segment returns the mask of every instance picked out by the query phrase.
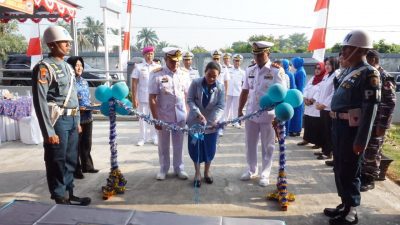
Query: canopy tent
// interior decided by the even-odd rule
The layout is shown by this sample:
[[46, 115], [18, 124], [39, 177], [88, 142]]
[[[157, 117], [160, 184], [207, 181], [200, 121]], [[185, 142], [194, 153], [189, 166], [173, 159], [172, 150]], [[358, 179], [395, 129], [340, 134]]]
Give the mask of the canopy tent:
[[[83, 8], [69, 0], [4, 0], [0, 5], [0, 23], [6, 23], [13, 19], [15, 19], [21, 22], [25, 22], [29, 19], [35, 23], [39, 23], [44, 18], [51, 22], [57, 22], [60, 18], [71, 24], [71, 33], [75, 41], [77, 36], [75, 21], [75, 17], [78, 9]], [[74, 42], [74, 49], [73, 54], [77, 56], [77, 49], [76, 42]]]

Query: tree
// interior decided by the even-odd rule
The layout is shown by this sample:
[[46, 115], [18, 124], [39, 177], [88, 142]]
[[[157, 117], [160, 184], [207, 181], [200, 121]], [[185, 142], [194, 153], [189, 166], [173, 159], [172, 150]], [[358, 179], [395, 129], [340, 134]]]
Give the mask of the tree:
[[271, 48], [271, 52], [279, 52], [279, 41], [276, 39], [271, 35], [265, 36], [267, 35], [251, 35], [253, 36], [249, 37], [248, 42], [253, 43], [251, 42], [261, 41], [265, 41], [273, 43], [275, 45]]
[[196, 46], [190, 50], [193, 54], [202, 53], [208, 53], [208, 52], [204, 47], [200, 46]]
[[252, 48], [250, 44], [248, 42], [240, 41], [236, 41], [238, 42], [233, 42], [231, 47], [235, 53], [247, 53], [251, 52]]
[[92, 44], [86, 35], [84, 35], [84, 29], [81, 28], [77, 30], [77, 36], [78, 48], [79, 52], [84, 52], [82, 51], [90, 49], [94, 46]]
[[17, 34], [15, 33], [19, 31], [18, 30], [17, 22], [14, 21], [7, 23], [0, 23], [0, 60], [6, 60], [9, 53], [21, 53], [26, 52], [27, 46], [25, 39], [22, 35]]
[[137, 36], [138, 43], [140, 43], [140, 48], [142, 48], [151, 45], [156, 46], [158, 42], [159, 39], [155, 31], [151, 29], [147, 28], [142, 28], [144, 29], [140, 30]]
[[83, 22], [85, 26], [84, 30], [83, 31], [83, 35], [85, 35], [87, 39], [92, 45], [95, 49], [96, 53], [98, 51], [98, 47], [103, 44], [104, 44], [104, 25], [98, 20], [95, 21], [93, 17], [86, 17]]
[[63, 20], [62, 20], [60, 21], [59, 21], [56, 23], [57, 25], [65, 28], [68, 32], [72, 33], [72, 31], [70, 23], [68, 23]]
[[156, 51], [160, 52], [163, 48], [172, 46], [167, 42], [166, 41], [162, 41], [158, 43], [156, 47]]
[[377, 42], [374, 42], [373, 46], [378, 52], [383, 53], [399, 53], [400, 51], [400, 45], [394, 44], [395, 43], [390, 44], [386, 43], [384, 39], [382, 39]]
[[339, 53], [341, 50], [341, 44], [339, 43], [335, 43], [331, 48], [327, 49], [327, 52], [334, 53]]
[[294, 33], [290, 35], [289, 35], [288, 39], [289, 45], [292, 50], [293, 51], [297, 53], [303, 53], [309, 51], [307, 50], [308, 48], [309, 42], [307, 39], [307, 38], [304, 33]]

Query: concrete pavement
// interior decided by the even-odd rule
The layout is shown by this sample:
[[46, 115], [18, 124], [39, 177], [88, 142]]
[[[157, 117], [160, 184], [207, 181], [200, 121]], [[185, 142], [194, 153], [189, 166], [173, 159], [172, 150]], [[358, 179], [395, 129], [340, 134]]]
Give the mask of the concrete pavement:
[[[186, 171], [190, 174], [190, 179], [185, 181], [178, 180], [171, 172], [165, 181], [156, 181], [155, 176], [158, 170], [158, 160], [157, 147], [151, 144], [140, 147], [135, 146], [138, 134], [138, 121], [118, 121], [117, 126], [118, 157], [120, 168], [127, 180], [127, 190], [125, 194], [113, 197], [106, 201], [102, 200], [101, 186], [105, 185], [109, 170], [108, 121], [95, 121], [93, 133], [93, 147], [92, 154], [96, 169], [100, 169], [99, 174], [85, 174], [85, 180], [76, 180], [75, 194], [92, 197], [92, 207], [127, 209], [134, 209], [144, 211], [160, 211], [192, 215], [261, 218], [285, 220], [287, 224], [328, 224], [328, 219], [322, 213], [323, 208], [336, 206], [339, 202], [336, 192], [333, 175], [332, 168], [325, 166], [324, 161], [316, 160], [310, 147], [300, 147], [296, 145], [300, 138], [287, 138], [287, 167], [289, 191], [296, 194], [296, 201], [291, 204], [287, 212], [281, 211], [277, 202], [266, 201], [264, 197], [266, 193], [274, 191], [278, 167], [278, 148], [274, 154], [274, 162], [270, 180], [271, 184], [265, 188], [258, 186], [258, 180], [243, 182], [238, 179], [245, 168], [245, 157], [244, 130], [228, 127], [225, 131], [225, 136], [219, 140], [217, 153], [211, 169], [214, 179], [214, 184], [208, 185], [204, 183], [199, 191], [199, 204], [194, 203], [195, 192], [191, 185], [194, 172], [193, 164], [187, 152], [186, 137], [184, 147]], [[4, 204], [14, 199], [22, 199], [52, 203], [48, 192], [44, 169], [43, 150], [41, 145], [25, 145], [19, 142], [7, 142], [0, 145], [1, 162], [0, 167], [0, 204]], [[400, 187], [390, 181], [377, 182], [376, 189], [362, 194], [362, 204], [358, 211], [361, 224], [386, 224], [391, 225], [400, 224]]]

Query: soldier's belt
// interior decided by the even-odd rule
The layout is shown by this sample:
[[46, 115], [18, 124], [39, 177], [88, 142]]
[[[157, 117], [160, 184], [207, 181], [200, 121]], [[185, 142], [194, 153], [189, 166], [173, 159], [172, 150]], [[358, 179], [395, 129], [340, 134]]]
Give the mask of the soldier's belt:
[[63, 115], [70, 116], [74, 116], [78, 115], [79, 111], [79, 108], [70, 109], [66, 108], [64, 108], [64, 112]]
[[349, 118], [349, 113], [345, 113], [335, 112], [331, 111], [329, 114], [330, 114], [330, 116], [332, 119], [336, 119], [349, 120], [350, 116]]

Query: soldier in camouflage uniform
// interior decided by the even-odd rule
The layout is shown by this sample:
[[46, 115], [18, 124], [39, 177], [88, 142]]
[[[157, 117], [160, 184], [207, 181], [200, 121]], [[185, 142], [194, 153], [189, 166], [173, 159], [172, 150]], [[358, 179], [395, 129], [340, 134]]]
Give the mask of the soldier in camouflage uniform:
[[380, 172], [379, 166], [380, 166], [382, 146], [384, 142], [385, 134], [386, 130], [390, 127], [392, 116], [395, 106], [396, 101], [395, 86], [395, 81], [394, 77], [385, 71], [379, 64], [379, 53], [374, 50], [370, 50], [367, 54], [367, 59], [368, 63], [379, 71], [382, 84], [381, 95], [381, 101], [378, 107], [377, 113], [372, 130], [370, 140], [365, 151], [361, 172], [361, 191], [367, 191], [375, 188], [374, 182]]

